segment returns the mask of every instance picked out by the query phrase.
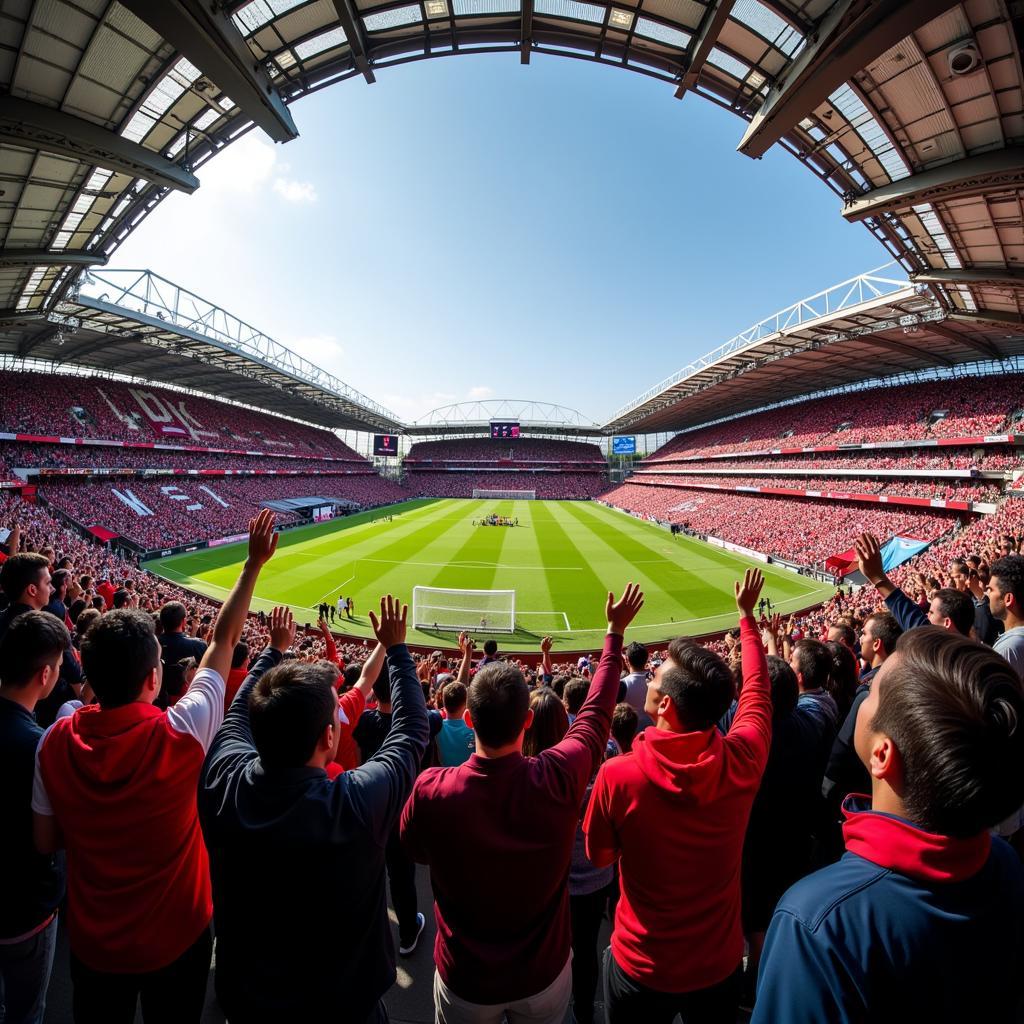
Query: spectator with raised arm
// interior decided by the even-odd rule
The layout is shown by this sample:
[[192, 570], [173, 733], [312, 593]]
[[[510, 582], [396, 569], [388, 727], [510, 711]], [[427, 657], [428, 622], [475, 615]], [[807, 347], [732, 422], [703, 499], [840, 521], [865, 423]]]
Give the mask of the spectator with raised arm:
[[[533, 758], [522, 756], [524, 734], [532, 720], [529, 691], [522, 673], [512, 662], [493, 662], [479, 669], [469, 688], [467, 723], [475, 729], [476, 753], [458, 767], [425, 770], [402, 814], [402, 839], [416, 860], [430, 865], [438, 927], [435, 946], [434, 1019], [447, 1024], [500, 1021], [502, 1016], [544, 1024], [562, 1024], [571, 993], [569, 901], [566, 884], [580, 807], [587, 785], [605, 747], [619, 684], [623, 633], [643, 605], [643, 594], [631, 583], [618, 602], [609, 592], [605, 607], [608, 630], [603, 654], [584, 706], [562, 740]], [[486, 866], [487, 875], [501, 882], [484, 890], [466, 884]]]
[[691, 641], [677, 639], [669, 646], [669, 656], [650, 682], [645, 710], [656, 723], [636, 737], [630, 754], [609, 759], [600, 769], [584, 824], [588, 854], [596, 866], [619, 862], [621, 895], [616, 909], [611, 948], [605, 954], [605, 1011], [608, 1024], [671, 1022], [678, 1012], [688, 1024], [734, 1020], [739, 999], [743, 949], [740, 903], [740, 866], [747, 822], [769, 754], [772, 710], [766, 657], [753, 613], [763, 586], [762, 572], [752, 569], [734, 586], [741, 631], [743, 686], [729, 734], [723, 737], [715, 726], [733, 700], [733, 675], [722, 659]]
[[369, 618], [378, 641], [385, 649], [390, 677], [391, 725], [378, 750], [359, 767], [330, 779], [325, 769], [337, 754], [341, 713], [335, 690], [337, 668], [324, 662], [281, 661], [294, 633], [294, 623], [286, 610], [273, 616], [271, 642], [233, 702], [204, 766], [199, 798], [203, 832], [211, 853], [217, 933], [217, 994], [231, 1022], [319, 1019], [329, 1007], [351, 1024], [388, 1020], [381, 998], [397, 977], [384, 891], [384, 847], [409, 793], [428, 741], [426, 708], [413, 661], [405, 644], [407, 608], [388, 595]]
[[75, 1020], [131, 1023], [141, 998], [143, 1018], [189, 1022], [201, 1017], [212, 950], [210, 927], [212, 908], [209, 866], [196, 811], [196, 792], [204, 757], [222, 721], [225, 682], [234, 648], [240, 637], [259, 572], [277, 548], [273, 514], [267, 510], [251, 521], [248, 555], [239, 578], [222, 607], [212, 639], [189, 690], [172, 707], [162, 711], [153, 704], [161, 690], [162, 664], [151, 616], [136, 610], [111, 611], [92, 626], [82, 640], [82, 665], [98, 701], [56, 721], [39, 745], [32, 801], [36, 847], [45, 855], [63, 847], [68, 851], [68, 915]]
[[855, 546], [860, 573], [874, 586], [903, 631], [930, 624], [968, 636], [975, 623], [975, 605], [967, 593], [953, 588], [941, 588], [931, 596], [927, 613], [889, 579], [884, 570], [880, 543], [874, 535], [864, 532], [856, 539]]
[[783, 897], [775, 911], [764, 948], [753, 1024], [788, 1022], [939, 1021], [1011, 1021], [1017, 1019], [1024, 945], [1024, 870], [1012, 849], [988, 830], [1024, 801], [1024, 695], [1015, 672], [987, 647], [949, 631], [926, 627], [904, 634], [876, 676], [856, 724], [856, 750], [870, 776], [870, 797], [850, 797], [843, 806], [846, 853], [839, 862], [796, 883]]

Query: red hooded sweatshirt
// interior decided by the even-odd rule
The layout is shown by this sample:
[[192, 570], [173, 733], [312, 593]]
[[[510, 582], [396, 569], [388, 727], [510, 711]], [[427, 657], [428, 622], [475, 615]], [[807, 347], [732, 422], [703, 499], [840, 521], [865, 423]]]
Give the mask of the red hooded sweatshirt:
[[644, 986], [664, 993], [683, 993], [720, 983], [739, 966], [744, 951], [740, 912], [740, 866], [747, 821], [767, 761], [771, 735], [771, 703], [766, 657], [753, 617], [741, 621], [743, 687], [733, 724], [724, 738], [715, 726], [699, 732], [680, 733], [649, 727], [635, 740], [631, 754], [606, 760], [599, 771], [584, 824], [588, 854], [597, 866], [620, 860], [621, 891], [611, 941], [613, 957], [624, 972]]
[[32, 805], [35, 812], [55, 816], [64, 836], [68, 870], [68, 916], [71, 950], [88, 968], [109, 973], [145, 973], [170, 965], [197, 940], [212, 918], [212, 896], [207, 853], [197, 818], [196, 793], [206, 750], [223, 717], [224, 681], [214, 671], [199, 669], [188, 692], [167, 712], [140, 701], [107, 710], [91, 704], [56, 722], [40, 742]]

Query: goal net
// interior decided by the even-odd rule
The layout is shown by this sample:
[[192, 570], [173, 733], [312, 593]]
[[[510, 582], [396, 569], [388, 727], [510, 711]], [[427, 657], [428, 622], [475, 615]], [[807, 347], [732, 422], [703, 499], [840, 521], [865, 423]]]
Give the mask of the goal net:
[[536, 498], [536, 490], [484, 489], [474, 488], [473, 493], [473, 498], [488, 499], [515, 500], [532, 500]]
[[450, 589], [416, 586], [413, 590], [413, 627], [418, 628], [457, 631], [462, 630], [511, 633], [515, 630], [515, 590], [472, 590]]

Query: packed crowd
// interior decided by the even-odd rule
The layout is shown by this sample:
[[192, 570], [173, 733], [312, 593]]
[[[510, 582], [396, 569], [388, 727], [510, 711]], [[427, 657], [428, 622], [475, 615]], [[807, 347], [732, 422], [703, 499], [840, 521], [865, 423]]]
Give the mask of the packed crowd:
[[[406, 645], [406, 609], [389, 596], [369, 613], [377, 647], [339, 650], [330, 634], [301, 638], [286, 608], [255, 618], [248, 614], [260, 570], [275, 556], [274, 516], [262, 511], [249, 525], [249, 558], [217, 614], [163, 584], [138, 582], [134, 570], [76, 539], [35, 506], [6, 503], [0, 517], [11, 528], [0, 574], [0, 752], [6, 832], [1, 849], [0, 970], [7, 1021], [42, 1020], [59, 924], [66, 918], [76, 1021], [133, 1021], [199, 1022], [212, 964], [218, 1005], [232, 1023], [332, 1017], [360, 1024], [388, 1021], [383, 999], [398, 977], [384, 884], [390, 882], [399, 956], [412, 957], [426, 925], [415, 892], [415, 863], [428, 865], [436, 922], [432, 1007], [436, 1022], [523, 1022], [592, 1024], [600, 996], [607, 1024], [732, 1024], [742, 1003], [757, 1024], [797, 1021], [1013, 1020], [1020, 995], [1024, 870], [1019, 857], [1024, 784], [1024, 563], [1015, 534], [1002, 535], [975, 581], [946, 565], [952, 585], [911, 598], [886, 576], [875, 536], [849, 536], [868, 587], [856, 598], [842, 591], [816, 621], [763, 617], [762, 574], [750, 569], [735, 586], [738, 625], [725, 639], [725, 656], [679, 638], [657, 653], [628, 638], [644, 596], [633, 583], [606, 597], [604, 650], [563, 670], [544, 639], [535, 671], [462, 634], [458, 658], [413, 657]], [[610, 948], [597, 948], [604, 916], [611, 920]]]
[[[100, 526], [147, 549], [170, 547], [242, 533], [250, 519], [265, 501], [301, 497], [336, 498], [367, 508], [405, 499], [409, 492], [393, 482], [372, 473], [367, 475], [283, 477], [140, 480], [106, 480], [91, 482], [45, 480], [39, 491], [41, 498], [82, 526]], [[299, 515], [283, 513], [279, 521], [283, 524], [302, 521]], [[136, 502], [154, 514], [140, 514]], [[126, 497], [131, 504], [115, 495], [115, 490]]]
[[[1022, 460], [1018, 450], [1001, 446], [990, 446], [979, 448], [944, 447], [939, 449], [909, 450], [894, 454], [887, 450], [864, 450], [854, 453], [812, 453], [771, 457], [752, 455], [742, 458], [717, 458], [704, 461], [699, 457], [683, 456], [656, 459], [657, 453], [651, 457], [662, 469], [674, 466], [690, 469], [706, 469], [709, 473], [727, 469], [753, 471], [762, 468], [806, 470], [956, 470], [975, 469], [983, 471], [1000, 471], [1019, 466]], [[659, 463], [668, 463], [665, 468]]]
[[101, 378], [67, 374], [0, 371], [0, 432], [131, 441], [168, 441], [175, 443], [331, 456], [362, 461], [360, 456], [329, 431], [240, 406], [155, 386], [131, 384]]
[[684, 526], [701, 535], [711, 535], [754, 550], [807, 565], [817, 564], [847, 548], [850, 537], [867, 530], [887, 538], [894, 535], [933, 541], [957, 525], [957, 514], [939, 511], [906, 511], [860, 504], [694, 490], [626, 483], [602, 495], [603, 502], [657, 521]]
[[535, 462], [590, 463], [603, 466], [606, 460], [599, 447], [592, 443], [567, 440], [521, 438], [514, 440], [500, 440], [488, 438], [466, 438], [450, 440], [422, 441], [412, 445], [405, 459], [406, 463], [424, 460], [435, 462], [480, 462], [493, 463], [504, 462], [527, 463]]
[[584, 499], [596, 497], [608, 487], [604, 472], [538, 472], [522, 471], [458, 472], [414, 471], [406, 476], [406, 486], [413, 495], [454, 498], [469, 498], [478, 489], [534, 490], [537, 498], [556, 499]]
[[278, 452], [256, 455], [245, 455], [167, 450], [148, 448], [34, 444], [27, 442], [0, 442], [0, 477], [9, 476], [12, 468], [81, 469], [92, 468], [142, 470], [151, 469], [244, 471], [265, 470], [293, 473], [322, 473], [335, 474], [357, 472], [372, 473], [374, 468], [365, 460], [321, 459]]
[[1020, 427], [1022, 385], [1019, 376], [1005, 375], [878, 388], [842, 396], [832, 396], [770, 410], [678, 435], [652, 455], [649, 460], [662, 460], [683, 455], [710, 455], [725, 452], [757, 451], [774, 448], [834, 444], [858, 444], [915, 439], [981, 436], [1012, 432]]
[[872, 478], [774, 475], [762, 476], [681, 474], [677, 471], [658, 470], [647, 472], [640, 470], [629, 479], [634, 483], [673, 487], [695, 487], [701, 485], [728, 488], [748, 487], [781, 488], [849, 493], [879, 494], [990, 503], [998, 500], [1002, 493], [1001, 488], [990, 482], [955, 478], [926, 480], [910, 478]]

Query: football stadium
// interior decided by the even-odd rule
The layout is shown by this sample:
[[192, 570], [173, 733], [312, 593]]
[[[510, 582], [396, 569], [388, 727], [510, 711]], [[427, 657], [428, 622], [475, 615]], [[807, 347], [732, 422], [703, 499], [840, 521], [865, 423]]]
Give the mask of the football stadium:
[[[0, 0], [0, 743], [6, 839], [0, 852], [0, 1022], [283, 1021], [635, 1024], [897, 1020], [1024, 1021], [1024, 368], [1024, 7], [998, 0]], [[364, 148], [389, 147], [386, 104], [428, 103], [403, 76], [435, 57], [477, 56], [454, 118], [473, 125], [490, 74], [628, 70], [655, 96], [723, 111], [745, 174], [776, 183], [781, 156], [840, 225], [863, 225], [873, 258], [819, 286], [786, 271], [787, 253], [721, 213], [734, 198], [697, 159], [672, 171], [701, 187], [685, 200], [722, 225], [678, 224], [681, 269], [732, 237], [714, 321], [655, 267], [614, 261], [584, 284], [593, 309], [570, 309], [574, 273], [525, 250], [487, 235], [454, 266], [443, 237], [472, 227], [473, 167], [465, 169], [466, 210], [445, 209], [441, 151], [475, 143], [438, 126], [380, 188], [413, 194], [437, 219], [437, 258], [404, 278], [403, 212], [345, 193]], [[338, 112], [338, 150], [321, 150], [343, 232], [294, 252], [266, 203], [272, 192], [298, 224], [317, 193], [280, 159], [305, 122], [323, 130], [325, 90], [363, 113]], [[224, 261], [196, 290], [159, 264], [137, 270], [119, 254], [213, 190], [247, 221], [237, 234], [215, 220], [187, 243]], [[643, 166], [581, 216], [578, 250], [645, 233], [626, 211], [661, 186]], [[485, 182], [526, 238], [560, 213], [516, 152], [506, 181]], [[476, 310], [474, 261], [509, 289], [485, 314], [495, 331], [457, 347]], [[350, 318], [332, 246], [381, 283]], [[276, 328], [229, 297], [280, 275]], [[800, 226], [821, 269], [848, 264], [816, 214]], [[530, 304], [564, 304], [560, 331], [531, 338]], [[519, 326], [521, 377], [506, 385], [497, 352]], [[773, 290], [752, 324], [722, 318], [744, 308], [770, 269]], [[388, 307], [415, 307], [416, 340], [396, 338]], [[656, 305], [690, 346], [679, 359], [648, 308]], [[511, 149], [544, 145], [510, 118]], [[581, 150], [581, 166], [544, 168], [552, 177], [597, 172]], [[445, 380], [468, 362], [484, 387]], [[629, 104], [606, 115], [629, 138]], [[427, 339], [453, 335], [443, 359]]]

